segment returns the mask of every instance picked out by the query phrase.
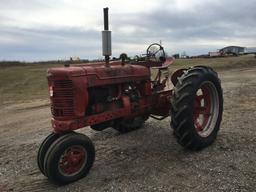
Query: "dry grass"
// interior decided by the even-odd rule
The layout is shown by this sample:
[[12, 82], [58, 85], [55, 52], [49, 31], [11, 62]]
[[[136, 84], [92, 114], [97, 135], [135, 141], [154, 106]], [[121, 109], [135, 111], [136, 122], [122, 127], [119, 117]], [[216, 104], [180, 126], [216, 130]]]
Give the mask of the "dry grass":
[[[28, 64], [24, 65], [4, 65], [0, 66], [0, 104], [14, 103], [27, 101], [34, 99], [44, 99], [48, 98], [47, 84], [46, 77], [46, 72], [47, 68], [52, 67], [57, 65], [43, 64]], [[256, 59], [252, 56], [243, 56], [239, 57], [220, 58], [206, 59], [180, 59], [175, 61], [175, 63], [171, 67], [171, 71], [180, 68], [186, 68], [191, 66], [200, 65], [205, 65], [213, 67], [216, 71], [227, 69], [246, 67], [256, 66]]]
[[246, 55], [244, 56], [236, 57], [232, 57], [212, 58], [208, 58], [188, 59], [182, 59], [176, 60], [174, 65], [172, 66], [175, 68], [179, 68], [198, 65], [204, 65], [209, 66], [213, 68], [218, 71], [218, 70], [222, 70], [232, 68], [236, 68], [256, 66], [256, 60], [253, 55]]
[[12, 66], [12, 65], [8, 66], [0, 67], [0, 104], [4, 104], [11, 103], [27, 101], [32, 99], [36, 99], [47, 98], [48, 96], [47, 88], [46, 73], [47, 68], [52, 67], [52, 65], [41, 65], [39, 64], [37, 65]]

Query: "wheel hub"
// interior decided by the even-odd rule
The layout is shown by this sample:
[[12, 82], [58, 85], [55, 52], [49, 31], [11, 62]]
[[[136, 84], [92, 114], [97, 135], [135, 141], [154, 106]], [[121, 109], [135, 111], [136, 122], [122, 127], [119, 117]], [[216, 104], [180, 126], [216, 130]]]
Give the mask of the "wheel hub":
[[72, 176], [78, 173], [82, 170], [86, 163], [86, 153], [85, 149], [81, 146], [71, 146], [64, 151], [60, 158], [59, 163], [59, 167], [58, 165], [59, 170], [63, 175], [68, 176]]
[[214, 129], [217, 120], [219, 108], [219, 101], [217, 91], [215, 87], [211, 82], [207, 81], [202, 84], [196, 94], [194, 105], [193, 119], [195, 127], [197, 132], [200, 136], [205, 137], [209, 136]]

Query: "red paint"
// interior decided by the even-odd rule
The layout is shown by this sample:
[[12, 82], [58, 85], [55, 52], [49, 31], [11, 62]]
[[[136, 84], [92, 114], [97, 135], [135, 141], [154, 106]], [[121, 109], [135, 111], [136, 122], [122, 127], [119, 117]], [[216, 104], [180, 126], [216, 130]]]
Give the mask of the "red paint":
[[81, 146], [72, 146], [65, 150], [61, 157], [59, 161], [59, 167], [60, 171], [66, 175], [72, 175], [78, 173], [85, 164], [86, 158], [86, 153], [85, 149]]
[[[201, 86], [202, 94], [197, 96], [196, 97], [194, 105], [194, 114], [193, 118], [195, 126], [197, 130], [197, 131], [201, 131], [204, 130], [204, 129], [207, 124], [209, 120], [209, 118], [211, 111], [211, 103], [210, 98], [211, 100], [210, 94], [208, 88], [203, 86], [202, 88]], [[202, 118], [201, 122], [199, 122], [200, 117]], [[202, 104], [202, 100], [204, 104], [203, 106]]]

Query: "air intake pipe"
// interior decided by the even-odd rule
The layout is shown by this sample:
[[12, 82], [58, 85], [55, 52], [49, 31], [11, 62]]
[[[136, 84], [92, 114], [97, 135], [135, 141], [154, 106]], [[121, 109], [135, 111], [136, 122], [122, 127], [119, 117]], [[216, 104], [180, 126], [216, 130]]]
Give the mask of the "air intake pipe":
[[103, 10], [104, 14], [104, 30], [102, 32], [102, 52], [103, 56], [105, 56], [106, 67], [109, 67], [109, 61], [111, 54], [112, 56], [111, 41], [111, 31], [109, 31], [109, 23], [108, 12], [108, 8], [104, 8]]

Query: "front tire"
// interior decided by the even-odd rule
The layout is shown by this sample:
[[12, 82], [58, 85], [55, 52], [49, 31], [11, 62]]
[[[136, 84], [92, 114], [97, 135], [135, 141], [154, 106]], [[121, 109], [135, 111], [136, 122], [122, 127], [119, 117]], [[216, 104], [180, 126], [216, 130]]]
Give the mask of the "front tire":
[[94, 146], [91, 140], [86, 136], [82, 134], [78, 133], [71, 133], [63, 135], [56, 140], [51, 146], [47, 152], [45, 156], [44, 163], [44, 169], [48, 179], [54, 183], [59, 184], [67, 184], [78, 180], [86, 176], [91, 168], [93, 164], [95, 157], [95, 151]]
[[52, 132], [51, 134], [50, 134], [44, 139], [39, 148], [37, 156], [37, 162], [39, 169], [41, 172], [41, 173], [45, 175], [44, 166], [44, 161], [45, 155], [47, 152], [47, 151], [51, 145], [60, 135], [56, 134]]
[[179, 144], [187, 148], [194, 150], [199, 150], [212, 144], [216, 138], [217, 134], [219, 130], [222, 117], [223, 107], [223, 98], [221, 85], [216, 72], [212, 69], [208, 67], [201, 66], [197, 66], [189, 69], [183, 73], [183, 75], [179, 78], [177, 83], [174, 89], [174, 93], [171, 99], [171, 115], [172, 119], [171, 121], [171, 125], [174, 131], [174, 134]]

